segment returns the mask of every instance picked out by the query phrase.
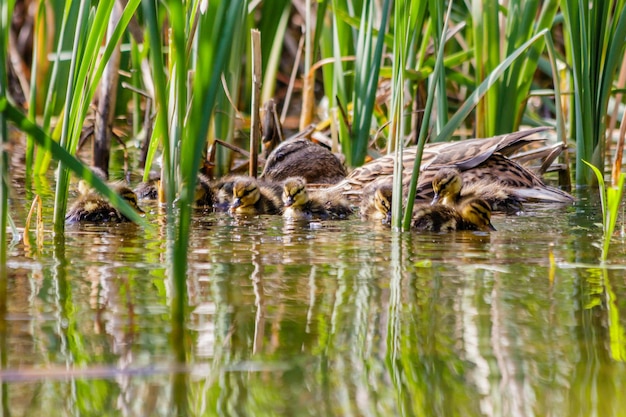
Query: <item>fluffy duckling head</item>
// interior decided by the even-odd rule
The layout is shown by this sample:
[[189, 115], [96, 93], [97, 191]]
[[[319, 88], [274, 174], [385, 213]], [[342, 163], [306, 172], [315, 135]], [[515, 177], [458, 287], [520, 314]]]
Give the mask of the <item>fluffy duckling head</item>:
[[282, 199], [285, 207], [302, 207], [309, 201], [309, 197], [306, 188], [306, 183], [304, 178], [298, 177], [292, 177], [284, 181], [283, 188], [283, 194]]
[[454, 168], [444, 168], [439, 171], [432, 181], [432, 187], [434, 192], [434, 196], [431, 205], [440, 202], [445, 205], [454, 205], [460, 194], [463, 183], [460, 172]]
[[391, 224], [392, 197], [392, 187], [389, 185], [384, 185], [377, 188], [374, 194], [373, 199], [373, 203], [376, 210], [382, 215], [382, 219], [384, 224]]
[[490, 221], [491, 217], [491, 206], [483, 199], [476, 198], [468, 201], [459, 208], [460, 215], [466, 223], [470, 226], [469, 228], [485, 231], [497, 231]]
[[138, 206], [138, 198], [135, 192], [126, 186], [121, 185], [115, 187], [116, 192], [120, 195], [120, 197], [126, 201], [134, 210], [141, 214], [146, 213]]
[[260, 200], [260, 191], [256, 180], [250, 177], [243, 177], [235, 180], [233, 184], [233, 200], [230, 206], [230, 209], [236, 211], [241, 211], [241, 209], [253, 206]]
[[373, 183], [364, 188], [363, 193], [363, 199], [361, 202], [360, 210], [362, 219], [367, 220], [381, 220], [383, 224], [389, 224], [391, 219], [392, 191], [392, 184], [387, 182], [377, 183], [378, 184]]

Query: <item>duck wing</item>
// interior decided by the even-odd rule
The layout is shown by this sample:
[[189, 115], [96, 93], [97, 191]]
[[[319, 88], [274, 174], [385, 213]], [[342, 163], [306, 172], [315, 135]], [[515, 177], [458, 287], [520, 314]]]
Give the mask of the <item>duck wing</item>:
[[[454, 142], [427, 144], [424, 149], [422, 157], [421, 170], [432, 169], [438, 169], [444, 166], [455, 166], [462, 171], [474, 168], [487, 160], [497, 152], [505, 156], [513, 154], [522, 147], [532, 142], [545, 140], [528, 138], [533, 134], [548, 130], [546, 127], [540, 127], [489, 138], [477, 139], [470, 139], [458, 142]], [[368, 163], [352, 171], [344, 182], [353, 188], [367, 184], [383, 176], [393, 176], [393, 163], [395, 158], [394, 154], [389, 154]], [[416, 146], [404, 149], [403, 154], [403, 167], [406, 172], [412, 172], [417, 150]]]

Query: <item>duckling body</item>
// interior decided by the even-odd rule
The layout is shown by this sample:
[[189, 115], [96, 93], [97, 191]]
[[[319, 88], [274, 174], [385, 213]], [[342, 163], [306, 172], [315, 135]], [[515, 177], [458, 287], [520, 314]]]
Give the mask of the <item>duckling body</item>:
[[352, 214], [352, 210], [348, 202], [344, 200], [341, 196], [322, 193], [309, 193], [306, 188], [306, 182], [304, 178], [300, 177], [292, 177], [285, 180], [283, 188], [284, 217], [297, 220], [305, 220], [318, 219], [322, 220], [331, 219], [343, 219]]
[[[65, 219], [67, 223], [89, 222], [90, 223], [117, 222], [126, 222], [130, 220], [114, 207], [102, 196], [91, 190], [87, 190], [85, 194], [81, 195], [73, 204], [68, 211]], [[125, 186], [115, 186], [114, 189], [127, 203], [139, 213], [145, 213], [137, 204], [137, 196], [132, 190]]]
[[282, 214], [282, 206], [280, 198], [272, 188], [261, 184], [255, 179], [251, 177], [239, 177], [233, 183], [233, 199], [229, 211], [233, 214], [253, 215], [268, 214]]
[[266, 162], [260, 178], [267, 181], [281, 181], [290, 177], [301, 176], [310, 184], [315, 183], [334, 184], [346, 178], [346, 171], [340, 160], [328, 149], [305, 138], [297, 138], [284, 141], [271, 153]]
[[[446, 232], [465, 230], [481, 230], [485, 231], [496, 230], [490, 222], [491, 210], [489, 204], [479, 198], [469, 198], [459, 207], [440, 204], [419, 203], [414, 206], [411, 225], [412, 229], [417, 231]], [[392, 187], [386, 183], [367, 188], [368, 198], [364, 200], [361, 206], [361, 217], [365, 220], [378, 220], [385, 224], [391, 224]]]

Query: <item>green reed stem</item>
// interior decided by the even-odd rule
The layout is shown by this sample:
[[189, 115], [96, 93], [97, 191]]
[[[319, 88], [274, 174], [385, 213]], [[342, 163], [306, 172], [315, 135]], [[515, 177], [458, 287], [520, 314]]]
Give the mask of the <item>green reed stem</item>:
[[[427, 135], [434, 100], [435, 90], [437, 86], [437, 82], [431, 82], [429, 86], [428, 94], [424, 113], [423, 122], [420, 129], [415, 159], [408, 192], [406, 208], [402, 223], [402, 230], [410, 230], [412, 216], [420, 170], [422, 157]], [[443, 71], [443, 57], [445, 41], [445, 35], [447, 31], [452, 4], [450, 1], [445, 17], [438, 48], [436, 61], [433, 73], [433, 79], [437, 80], [439, 72]], [[451, 121], [446, 125], [450, 125]]]
[[[409, 47], [409, 9], [412, 3], [402, 0], [395, 2], [394, 17], [395, 27], [393, 49], [394, 57], [391, 82], [393, 86], [392, 93], [390, 135], [395, 153], [393, 177], [393, 195], [402, 197], [403, 159], [403, 152], [405, 128], [405, 118], [404, 114], [405, 100], [404, 92], [405, 88], [405, 71], [407, 56], [406, 52]], [[392, 210], [391, 225], [395, 230], [399, 230], [401, 225], [403, 198], [393, 198], [392, 203]]]

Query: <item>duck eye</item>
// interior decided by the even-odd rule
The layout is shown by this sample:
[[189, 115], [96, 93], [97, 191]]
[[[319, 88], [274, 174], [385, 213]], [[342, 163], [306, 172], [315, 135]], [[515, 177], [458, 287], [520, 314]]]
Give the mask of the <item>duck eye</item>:
[[284, 153], [280, 152], [278, 152], [277, 154], [276, 152], [275, 159], [279, 162], [281, 162], [285, 157]]

